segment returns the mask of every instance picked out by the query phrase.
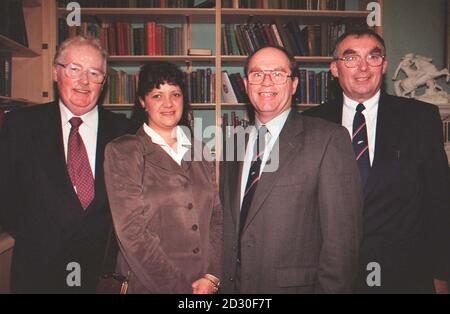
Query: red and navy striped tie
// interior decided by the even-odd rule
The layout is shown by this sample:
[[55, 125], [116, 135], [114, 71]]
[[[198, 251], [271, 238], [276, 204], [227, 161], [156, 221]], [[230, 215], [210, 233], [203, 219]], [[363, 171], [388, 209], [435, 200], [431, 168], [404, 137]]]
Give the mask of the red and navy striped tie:
[[246, 220], [257, 185], [257, 184], [260, 179], [260, 172], [262, 160], [264, 154], [265, 146], [265, 138], [267, 131], [268, 133], [267, 127], [263, 125], [259, 129], [257, 138], [255, 142], [254, 151], [253, 157], [247, 181], [243, 200], [241, 208], [240, 217], [240, 231], [242, 231], [244, 225]]
[[365, 184], [369, 175], [370, 169], [369, 149], [368, 142], [367, 130], [365, 118], [362, 112], [366, 109], [364, 105], [360, 103], [357, 107], [353, 122], [353, 130], [352, 143], [358, 165], [363, 184]]

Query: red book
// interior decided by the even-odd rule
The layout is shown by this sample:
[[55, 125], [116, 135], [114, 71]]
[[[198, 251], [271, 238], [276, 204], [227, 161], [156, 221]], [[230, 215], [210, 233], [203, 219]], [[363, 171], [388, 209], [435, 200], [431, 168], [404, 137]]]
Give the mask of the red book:
[[146, 25], [147, 45], [147, 54], [150, 55], [155, 55], [155, 22], [147, 22]]
[[162, 46], [162, 39], [163, 27], [160, 25], [156, 25], [155, 28], [155, 54], [158, 55], [163, 55], [163, 52], [164, 50]]
[[110, 55], [117, 55], [116, 42], [116, 36], [115, 27], [115, 23], [109, 23], [108, 27], [109, 33], [108, 32], [109, 40], [109, 47], [108, 47]]

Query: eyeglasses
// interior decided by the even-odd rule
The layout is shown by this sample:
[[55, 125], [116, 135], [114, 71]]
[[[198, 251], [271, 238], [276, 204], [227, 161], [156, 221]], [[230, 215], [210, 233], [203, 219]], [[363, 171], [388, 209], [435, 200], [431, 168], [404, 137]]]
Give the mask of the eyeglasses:
[[288, 78], [292, 76], [283, 71], [273, 70], [268, 70], [266, 71], [258, 71], [250, 72], [247, 77], [249, 85], [250, 84], [261, 84], [264, 80], [266, 75], [270, 75], [271, 81], [275, 84], [281, 85], [286, 83]]
[[85, 71], [86, 71], [89, 82], [95, 83], [97, 84], [101, 84], [104, 82], [105, 78], [105, 74], [101, 71], [94, 69], [90, 68], [86, 70], [84, 70], [82, 66], [74, 63], [70, 63], [65, 65], [60, 63], [56, 64], [64, 68], [64, 72], [67, 76], [68, 77], [72, 79], [80, 79], [82, 76]]
[[[350, 55], [340, 58], [335, 58], [335, 60], [343, 61], [345, 66], [349, 68], [354, 68], [360, 65], [363, 58], [359, 55]], [[365, 59], [368, 65], [372, 67], [377, 67], [381, 66], [384, 60], [385, 56], [383, 55], [374, 55], [368, 54]]]

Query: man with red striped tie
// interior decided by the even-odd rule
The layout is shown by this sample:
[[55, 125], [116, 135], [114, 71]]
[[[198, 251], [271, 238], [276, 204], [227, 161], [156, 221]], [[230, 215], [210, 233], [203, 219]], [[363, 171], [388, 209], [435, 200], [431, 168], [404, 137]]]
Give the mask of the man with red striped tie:
[[343, 92], [338, 99], [309, 110], [305, 114], [330, 120], [346, 127], [352, 139], [353, 146], [364, 187], [364, 232], [357, 292], [362, 293], [421, 293], [448, 292], [447, 278], [449, 278], [450, 258], [450, 189], [447, 171], [448, 162], [443, 147], [442, 126], [437, 106], [410, 99], [391, 96], [381, 90], [382, 78], [387, 68], [386, 47], [383, 39], [374, 31], [363, 29], [348, 32], [338, 39], [330, 69], [339, 82]]
[[125, 133], [129, 123], [125, 117], [110, 112], [98, 105], [101, 92], [106, 81], [107, 53], [97, 39], [75, 36], [61, 43], [54, 59], [53, 74], [59, 97], [52, 102], [15, 111], [7, 114], [0, 134], [0, 223], [15, 239], [11, 276], [11, 288], [13, 293], [93, 293], [100, 272], [107, 272], [106, 267], [114, 264], [115, 258], [105, 254], [112, 223], [103, 175], [104, 150], [108, 142]]

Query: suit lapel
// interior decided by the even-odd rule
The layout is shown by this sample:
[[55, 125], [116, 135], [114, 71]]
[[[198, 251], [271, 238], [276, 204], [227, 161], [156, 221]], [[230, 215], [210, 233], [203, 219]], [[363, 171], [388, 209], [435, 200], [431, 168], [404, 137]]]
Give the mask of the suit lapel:
[[[158, 168], [177, 174], [184, 176], [189, 178], [188, 171], [192, 163], [182, 160], [181, 167], [158, 145], [153, 143], [151, 139], [147, 134], [142, 126], [136, 133], [139, 140], [143, 143], [144, 149], [145, 158], [145, 162], [151, 163], [153, 167]], [[193, 150], [191, 149], [186, 153], [191, 155], [192, 159]]]
[[[284, 168], [291, 165], [291, 160], [295, 157], [295, 153], [303, 143], [299, 136], [303, 131], [302, 117], [296, 111], [292, 110], [282, 130], [271, 154], [276, 154], [276, 147], [279, 146], [278, 152], [279, 154], [279, 159], [278, 170], [271, 172], [263, 172], [260, 180], [258, 183], [252, 203], [250, 207], [243, 231], [243, 233], [261, 208], [265, 200], [270, 193], [278, 179], [280, 174]], [[277, 157], [272, 155], [272, 159]]]
[[382, 92], [380, 98], [378, 108], [375, 147], [375, 152], [372, 167], [364, 191], [364, 196], [367, 197], [385, 173], [385, 168], [389, 162], [396, 158], [399, 151], [399, 139], [402, 131], [401, 124], [397, 117], [401, 116], [401, 113], [395, 113], [395, 104], [389, 101], [389, 96]]
[[62, 202], [72, 209], [78, 209], [81, 205], [71, 183], [67, 170], [62, 133], [60, 112], [58, 102], [54, 102], [49, 108], [45, 117], [44, 117], [42, 133], [36, 134], [36, 143], [38, 143], [38, 149], [40, 157], [40, 163], [53, 186], [48, 189], [53, 189], [55, 194], [64, 199]]
[[104, 179], [104, 170], [103, 165], [105, 148], [107, 143], [115, 138], [114, 125], [107, 115], [104, 108], [100, 106], [98, 108], [98, 119], [97, 140], [96, 149], [95, 172], [95, 180], [94, 184], [95, 190], [95, 195], [94, 199], [88, 207], [85, 212], [87, 213], [97, 208], [102, 208], [106, 201], [106, 193]]

